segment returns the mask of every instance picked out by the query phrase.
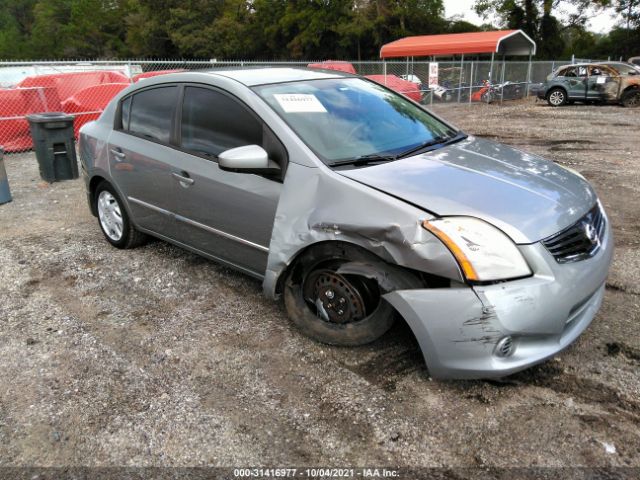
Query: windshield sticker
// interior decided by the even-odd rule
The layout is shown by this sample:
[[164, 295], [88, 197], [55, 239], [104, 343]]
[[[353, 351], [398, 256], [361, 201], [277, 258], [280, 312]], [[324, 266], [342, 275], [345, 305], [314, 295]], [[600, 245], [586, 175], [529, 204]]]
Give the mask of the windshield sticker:
[[312, 94], [274, 94], [275, 98], [286, 113], [326, 113], [327, 111], [320, 101]]

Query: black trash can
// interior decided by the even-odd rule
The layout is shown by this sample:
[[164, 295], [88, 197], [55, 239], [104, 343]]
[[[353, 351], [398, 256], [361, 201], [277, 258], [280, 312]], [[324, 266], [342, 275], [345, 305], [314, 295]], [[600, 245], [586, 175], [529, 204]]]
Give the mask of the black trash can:
[[2, 147], [0, 147], [0, 205], [10, 202], [12, 198], [3, 159], [4, 151]]
[[63, 180], [79, 178], [74, 136], [74, 117], [61, 112], [47, 112], [27, 115], [35, 151], [39, 166], [41, 178], [50, 183]]

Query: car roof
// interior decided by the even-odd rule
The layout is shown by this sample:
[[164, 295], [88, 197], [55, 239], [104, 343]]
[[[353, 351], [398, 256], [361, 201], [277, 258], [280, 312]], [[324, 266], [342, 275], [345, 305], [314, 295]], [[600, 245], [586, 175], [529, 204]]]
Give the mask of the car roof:
[[635, 67], [637, 66], [627, 62], [619, 61], [601, 61], [599, 62], [596, 61], [592, 62], [584, 62], [571, 64], [567, 64], [559, 66], [558, 69], [563, 68], [570, 67], [583, 66], [602, 65], [615, 67], [616, 66], [621, 66], [619, 65]]
[[249, 87], [260, 85], [298, 81], [350, 77], [354, 77], [354, 75], [340, 71], [300, 67], [252, 67], [248, 68], [222, 68], [199, 72], [219, 76], [223, 76], [237, 81]]

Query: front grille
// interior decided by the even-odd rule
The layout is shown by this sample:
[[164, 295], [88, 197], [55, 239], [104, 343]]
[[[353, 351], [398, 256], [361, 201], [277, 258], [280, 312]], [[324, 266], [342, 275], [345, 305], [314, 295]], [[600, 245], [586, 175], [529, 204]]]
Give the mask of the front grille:
[[558, 263], [567, 263], [579, 261], [593, 256], [600, 249], [606, 231], [605, 218], [599, 204], [596, 204], [596, 206], [574, 224], [559, 232], [543, 240], [542, 243], [554, 257]]

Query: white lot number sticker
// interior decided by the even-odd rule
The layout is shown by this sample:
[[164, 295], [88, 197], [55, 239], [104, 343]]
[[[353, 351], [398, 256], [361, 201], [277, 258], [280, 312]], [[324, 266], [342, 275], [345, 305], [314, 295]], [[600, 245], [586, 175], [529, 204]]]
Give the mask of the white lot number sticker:
[[326, 113], [326, 110], [320, 101], [312, 94], [274, 94], [274, 96], [280, 105], [286, 113]]

